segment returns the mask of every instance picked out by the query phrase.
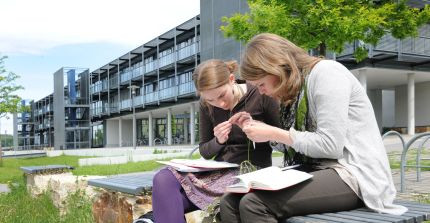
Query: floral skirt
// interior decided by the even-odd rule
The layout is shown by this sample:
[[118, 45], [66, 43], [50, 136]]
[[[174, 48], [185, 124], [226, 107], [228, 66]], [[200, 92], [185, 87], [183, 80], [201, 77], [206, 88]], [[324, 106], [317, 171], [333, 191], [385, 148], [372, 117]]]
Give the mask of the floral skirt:
[[226, 187], [235, 183], [239, 181], [233, 176], [237, 176], [240, 173], [238, 168], [223, 169], [215, 171], [202, 172], [194, 173], [189, 173], [179, 172], [172, 168], [167, 167], [173, 174], [177, 178], [185, 192], [189, 200], [202, 210], [206, 210], [207, 207], [214, 202], [215, 199], [223, 195]]

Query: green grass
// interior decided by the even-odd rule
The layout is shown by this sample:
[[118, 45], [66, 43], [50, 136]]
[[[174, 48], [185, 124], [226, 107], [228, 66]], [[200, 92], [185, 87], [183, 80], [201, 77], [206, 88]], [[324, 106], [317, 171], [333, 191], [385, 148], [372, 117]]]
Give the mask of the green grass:
[[59, 210], [54, 205], [48, 193], [45, 193], [36, 197], [32, 197], [27, 191], [23, 181], [20, 181], [17, 186], [11, 186], [11, 193], [0, 195], [0, 222], [5, 223], [83, 223], [90, 223], [94, 222], [91, 209], [91, 201], [83, 194], [79, 191], [74, 194], [70, 194], [66, 202], [66, 207], [67, 213], [63, 216], [61, 216]]
[[0, 183], [5, 183], [9, 181], [18, 181], [22, 178], [23, 172], [19, 168], [22, 166], [28, 166], [47, 165], [58, 164], [63, 165], [61, 164], [77, 167], [78, 163], [78, 159], [83, 157], [71, 156], [60, 156], [58, 157], [50, 157], [28, 158], [9, 158], [3, 159], [3, 165], [0, 169]]
[[[8, 158], [3, 160], [3, 167], [0, 167], [0, 183], [9, 183], [13, 192], [6, 194], [0, 194], [0, 222], [4, 223], [89, 223], [94, 222], [91, 209], [92, 205], [91, 201], [80, 191], [74, 194], [70, 194], [67, 200], [66, 213], [64, 216], [60, 216], [60, 212], [54, 205], [48, 193], [45, 193], [37, 197], [33, 197], [27, 192], [24, 181], [23, 172], [18, 168], [22, 166], [31, 166], [57, 164], [61, 164], [73, 166], [77, 169], [72, 171], [74, 175], [110, 175], [146, 171], [154, 170], [162, 166], [154, 161], [145, 161], [141, 162], [112, 165], [102, 165], [78, 167], [78, 159], [84, 157], [70, 156], [61, 156], [57, 157], [27, 158], [15, 159], [17, 158]], [[201, 156], [196, 154], [191, 158], [195, 159]], [[11, 183], [12, 183], [18, 186], [12, 186]]]
[[[22, 166], [33, 166], [44, 165], [59, 164], [70, 165], [76, 168], [71, 172], [75, 175], [112, 175], [136, 172], [149, 171], [157, 169], [161, 167], [162, 165], [154, 161], [145, 161], [133, 163], [133, 162], [122, 164], [116, 164], [88, 166], [78, 167], [78, 160], [86, 157], [70, 156], [59, 156], [57, 157], [26, 158], [11, 158], [3, 159], [3, 167], [0, 167], [0, 183], [14, 182], [22, 180], [23, 172], [19, 168]], [[200, 155], [196, 154], [191, 158], [196, 159], [200, 157]]]
[[[394, 169], [400, 169], [401, 159], [401, 152], [394, 152], [388, 154], [389, 159], [391, 168]], [[416, 158], [417, 150], [415, 149], [410, 149], [407, 154], [407, 165], [415, 165], [416, 163]], [[430, 158], [430, 153], [429, 149], [427, 149], [422, 151], [421, 156], [422, 157]], [[430, 160], [421, 160], [421, 165], [424, 166], [430, 166]], [[415, 171], [417, 169], [412, 167], [407, 167], [406, 170], [411, 170]], [[430, 168], [421, 168], [422, 171], [430, 171]]]
[[275, 152], [272, 152], [272, 157], [282, 157], [285, 155], [282, 153], [277, 151], [273, 151]]

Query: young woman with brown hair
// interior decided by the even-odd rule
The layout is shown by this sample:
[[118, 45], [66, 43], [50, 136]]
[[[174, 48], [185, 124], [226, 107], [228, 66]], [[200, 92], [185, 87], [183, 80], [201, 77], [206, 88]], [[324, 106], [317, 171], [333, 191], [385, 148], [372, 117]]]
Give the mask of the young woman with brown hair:
[[392, 203], [396, 194], [387, 157], [371, 104], [364, 89], [350, 71], [338, 62], [309, 56], [306, 51], [287, 40], [275, 34], [261, 34], [254, 37], [247, 45], [240, 68], [242, 78], [256, 86], [261, 93], [281, 101], [280, 117], [281, 128], [262, 122], [252, 121], [246, 112], [237, 113], [230, 121], [239, 123], [248, 120], [243, 129], [248, 138], [256, 142], [270, 142], [275, 146], [284, 148], [285, 165], [300, 164], [302, 170], [309, 172], [313, 175], [313, 179], [279, 191], [254, 191], [245, 195], [225, 194], [221, 200], [221, 217], [223, 222], [257, 222], [276, 223], [281, 219], [301, 215], [350, 210], [364, 205], [378, 212], [401, 214], [407, 209]]
[[[237, 69], [237, 63], [212, 59], [202, 63], [196, 68], [193, 77], [196, 89], [200, 97], [199, 130], [200, 138], [199, 151], [204, 158], [240, 164], [241, 162], [249, 159], [252, 164], [259, 167], [271, 166], [271, 156], [272, 150], [268, 142], [256, 143], [254, 149], [240, 127], [229, 122], [229, 117], [238, 112], [247, 111], [254, 120], [259, 120], [275, 126], [279, 125], [278, 106], [277, 101], [265, 95], [261, 95], [254, 86], [247, 84], [240, 84], [236, 83], [234, 74]], [[161, 170], [155, 175], [153, 182], [153, 211], [156, 223], [172, 222], [177, 223], [185, 222], [184, 213], [198, 209], [206, 209], [213, 201], [224, 193], [226, 186], [233, 184], [234, 179], [231, 177], [238, 174], [238, 170], [234, 169], [197, 173], [180, 173], [169, 167]]]

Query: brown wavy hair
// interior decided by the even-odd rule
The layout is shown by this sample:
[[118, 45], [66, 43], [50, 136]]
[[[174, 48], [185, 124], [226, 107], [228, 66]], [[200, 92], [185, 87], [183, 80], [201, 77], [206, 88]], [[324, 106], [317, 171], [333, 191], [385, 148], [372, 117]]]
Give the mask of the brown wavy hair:
[[278, 86], [275, 86], [274, 95], [279, 98], [280, 98], [281, 102], [287, 105], [295, 101], [298, 94], [304, 81], [304, 77], [308, 74], [314, 65], [322, 59], [317, 57], [310, 56], [306, 51], [288, 40], [275, 34], [263, 33], [252, 38], [247, 45], [243, 55], [242, 62], [240, 66], [240, 73], [242, 78], [246, 80], [250, 80], [254, 81], [262, 78], [267, 75], [273, 75], [279, 78], [279, 82]]
[[193, 79], [197, 92], [198, 93], [202, 91], [214, 89], [224, 85], [228, 83], [230, 74], [234, 74], [238, 69], [238, 65], [236, 61], [224, 61], [217, 59], [211, 59], [205, 61], [197, 66], [193, 74]]

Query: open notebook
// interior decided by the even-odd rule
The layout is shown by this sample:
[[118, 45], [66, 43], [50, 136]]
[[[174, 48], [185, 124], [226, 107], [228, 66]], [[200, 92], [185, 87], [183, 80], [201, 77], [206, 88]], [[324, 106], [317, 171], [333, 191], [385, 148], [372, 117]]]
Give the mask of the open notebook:
[[227, 168], [234, 168], [240, 166], [237, 164], [231, 163], [218, 161], [199, 159], [195, 160], [187, 159], [173, 159], [169, 161], [156, 161], [163, 164], [168, 165], [181, 172], [201, 172], [210, 171]]
[[272, 166], [242, 175], [236, 176], [240, 181], [236, 184], [228, 186], [226, 189], [227, 192], [238, 193], [247, 193], [251, 190], [279, 190], [299, 183], [311, 179], [312, 175], [302, 171], [295, 170], [290, 168], [284, 169], [284, 170], [276, 166]]

